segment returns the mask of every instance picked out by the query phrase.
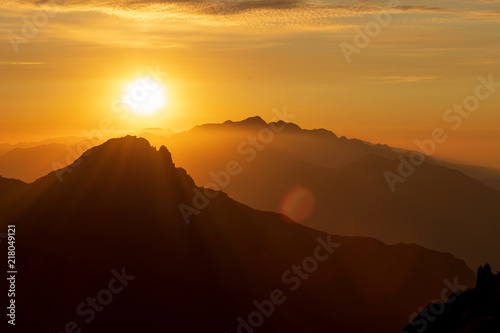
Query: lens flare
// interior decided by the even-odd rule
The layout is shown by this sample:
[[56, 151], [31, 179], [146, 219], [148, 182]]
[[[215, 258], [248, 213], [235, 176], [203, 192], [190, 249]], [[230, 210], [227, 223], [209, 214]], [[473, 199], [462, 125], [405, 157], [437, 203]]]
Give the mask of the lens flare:
[[315, 204], [315, 200], [314, 195], [310, 190], [302, 186], [294, 186], [288, 190], [282, 200], [280, 207], [280, 213], [284, 214], [293, 220], [297, 222], [303, 221], [310, 216], [313, 210]]

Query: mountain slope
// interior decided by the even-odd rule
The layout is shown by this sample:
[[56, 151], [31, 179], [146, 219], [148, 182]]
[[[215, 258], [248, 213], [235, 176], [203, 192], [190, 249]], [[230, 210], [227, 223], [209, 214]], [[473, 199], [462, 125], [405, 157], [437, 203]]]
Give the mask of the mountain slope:
[[[415, 243], [434, 249], [451, 253], [467, 260], [468, 265], [476, 267], [487, 261], [500, 266], [500, 255], [493, 235], [499, 231], [500, 203], [500, 192], [486, 186], [456, 170], [441, 166], [439, 161], [431, 158], [403, 183], [397, 184], [395, 193], [391, 192], [384, 175], [387, 170], [397, 174], [399, 164], [398, 155], [387, 146], [372, 146], [361, 141], [341, 138], [326, 130], [304, 130], [296, 125], [280, 122], [268, 124], [256, 116], [240, 122], [229, 122], [199, 126], [189, 131], [172, 135], [167, 141], [178, 163], [188, 170], [197, 183], [211, 187], [220, 187], [232, 197], [255, 208], [285, 213], [304, 224], [330, 233], [374, 237], [390, 243], [404, 242]], [[227, 167], [235, 160], [241, 167], [233, 176], [227, 177]], [[478, 176], [482, 171], [477, 167], [474, 172]]]
[[462, 172], [468, 176], [479, 180], [488, 186], [494, 189], [500, 190], [500, 170], [493, 168], [460, 164], [454, 164], [449, 162], [437, 160], [432, 160], [435, 164], [443, 166], [452, 169], [458, 170]]
[[500, 190], [500, 179], [481, 179], [481, 183], [482, 182], [486, 185], [494, 189], [499, 190]]
[[478, 271], [478, 281], [475, 288], [467, 291], [457, 297], [452, 295], [447, 301], [445, 306], [433, 303], [428, 305], [410, 324], [405, 327], [403, 333], [439, 333], [443, 332], [452, 333], [487, 333], [500, 331], [500, 273], [493, 274], [489, 265], [485, 265], [485, 267], [480, 267]]
[[[192, 173], [195, 180], [203, 184], [211, 179], [207, 175], [207, 170], [214, 171], [224, 168], [226, 163], [232, 159], [248, 160], [254, 155], [249, 151], [254, 150], [256, 154], [255, 160], [264, 160], [269, 167], [281, 168], [290, 162], [303, 161], [316, 165], [331, 168], [338, 168], [358, 160], [368, 154], [375, 154], [386, 157], [394, 157], [398, 156], [386, 145], [370, 145], [360, 140], [337, 137], [334, 133], [324, 129], [308, 130], [301, 129], [298, 125], [281, 121], [268, 124], [259, 117], [253, 117], [237, 122], [227, 121], [221, 124], [207, 124], [196, 127], [190, 130], [172, 135], [165, 142], [180, 164]], [[210, 156], [201, 167], [198, 162], [192, 156]]]
[[[347, 235], [357, 235], [374, 237], [388, 243], [406, 242], [419, 244], [425, 247], [452, 253], [457, 256], [465, 259], [468, 264], [474, 267], [487, 260], [495, 264], [500, 264], [500, 254], [496, 236], [500, 231], [500, 193], [465, 175], [458, 171], [426, 163], [416, 168], [414, 173], [402, 183], [398, 183], [394, 194], [390, 189], [384, 176], [386, 171], [397, 172], [400, 162], [373, 155], [369, 155], [361, 160], [339, 169], [320, 168], [306, 163], [290, 164], [286, 169], [269, 171], [260, 177], [255, 174], [244, 174], [249, 179], [234, 179], [230, 193], [237, 199], [259, 209], [278, 210], [286, 204], [287, 194], [296, 187], [309, 191], [314, 199], [314, 207], [310, 215], [300, 223], [326, 232]], [[266, 196], [254, 195], [260, 189], [266, 189]], [[300, 208], [301, 202], [293, 203]], [[271, 178], [273, 186], [268, 185]]]
[[[239, 316], [246, 319], [257, 308], [252, 302], [269, 300], [273, 291], [279, 289], [286, 300], [275, 306], [274, 312], [259, 325], [258, 332], [323, 332], [327, 330], [343, 332], [398, 332], [406, 323], [409, 314], [441, 293], [445, 279], [452, 281], [456, 278], [465, 285], [474, 283], [474, 274], [463, 262], [450, 255], [428, 250], [415, 245], [387, 245], [370, 238], [331, 236], [297, 224], [279, 214], [258, 211], [236, 202], [223, 193], [199, 188], [183, 169], [176, 168], [166, 147], [155, 150], [143, 139], [128, 137], [109, 141], [91, 150], [69, 167], [62, 183], [54, 172], [29, 185], [22, 198], [0, 212], [2, 228], [7, 224], [15, 224], [18, 237], [19, 287], [17, 295], [18, 311], [24, 315], [17, 328], [23, 331], [63, 331], [68, 322], [74, 321], [79, 328], [94, 332], [201, 332], [237, 332]], [[192, 205], [197, 192], [214, 197], [187, 224], [179, 209], [179, 204]], [[96, 296], [107, 303], [100, 311], [93, 311], [95, 317], [78, 315], [81, 303]], [[103, 297], [114, 276], [121, 273], [130, 277], [110, 303]]]
[[[5, 178], [0, 176], [0, 212], [4, 208], [10, 206], [20, 198], [20, 196], [24, 194], [28, 189], [28, 185], [20, 180], [14, 179]], [[0, 215], [0, 219], [4, 217]]]

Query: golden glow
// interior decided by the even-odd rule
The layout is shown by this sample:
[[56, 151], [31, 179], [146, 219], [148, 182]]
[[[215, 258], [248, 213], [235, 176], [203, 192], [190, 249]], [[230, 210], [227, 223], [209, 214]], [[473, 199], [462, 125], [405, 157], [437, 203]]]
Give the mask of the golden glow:
[[122, 101], [125, 106], [129, 108], [132, 113], [137, 116], [154, 116], [169, 105], [169, 100], [166, 92], [166, 88], [151, 78], [139, 78], [127, 84], [122, 95]]
[[[117, 2], [92, 0], [70, 1], [56, 8], [57, 15], [43, 21], [32, 22], [34, 13], [53, 6], [48, 2], [3, 0], [0, 4], [0, 33], [7, 38], [0, 39], [0, 95], [3, 105], [0, 115], [0, 142], [41, 141], [48, 137], [79, 135], [99, 128], [102, 119], [108, 119], [119, 134], [151, 127], [180, 131], [202, 124], [238, 120], [257, 115], [268, 121], [276, 117], [272, 110], [286, 108], [297, 117], [292, 120], [305, 128], [326, 127], [337, 134], [417, 150], [414, 141], [426, 139], [434, 128], [442, 127], [449, 132], [449, 140], [436, 150], [436, 156], [469, 163], [500, 168], [500, 154], [492, 154], [500, 145], [499, 120], [500, 89], [496, 89], [464, 123], [459, 130], [452, 130], [443, 120], [444, 112], [474, 93], [478, 77], [492, 75], [493, 81], [500, 82], [498, 33], [500, 22], [500, 1], [441, 1], [438, 9], [432, 0], [422, 0], [418, 6], [406, 6], [393, 13], [390, 24], [373, 37], [369, 45], [352, 54], [352, 62], [348, 63], [340, 47], [341, 42], [356, 46], [357, 28], [364, 29], [377, 13], [383, 16], [388, 2], [317, 2], [306, 0], [297, 5], [292, 1], [242, 3], [237, 1], [204, 2], [189, 0], [180, 3], [127, 0]], [[122, 103], [125, 88], [146, 77], [163, 79], [159, 92], [143, 103]], [[168, 75], [153, 76], [157, 69]], [[36, 31], [29, 33], [27, 26], [36, 26]]]

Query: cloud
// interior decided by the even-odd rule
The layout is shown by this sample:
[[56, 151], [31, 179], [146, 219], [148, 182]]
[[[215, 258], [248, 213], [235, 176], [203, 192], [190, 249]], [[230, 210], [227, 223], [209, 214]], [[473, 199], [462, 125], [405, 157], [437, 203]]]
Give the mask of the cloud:
[[[12, 11], [21, 10], [25, 11], [44, 10], [60, 13], [72, 13], [91, 12], [140, 21], [171, 22], [181, 22], [199, 25], [234, 26], [241, 25], [318, 27], [327, 26], [334, 26], [338, 27], [354, 25], [364, 23], [352, 21], [370, 14], [389, 11], [388, 2], [383, 0], [371, 1], [358, 1], [346, 3], [340, 3], [336, 0], [160, 0], [120, 0], [116, 1], [104, 0], [27, 0], [21, 1], [5, 0], [0, 4], [0, 8], [6, 8]], [[500, 12], [493, 9], [477, 10], [477, 6], [467, 9], [462, 6], [456, 6], [456, 2], [440, 1], [443, 6], [436, 6], [434, 1], [429, 6], [421, 5], [402, 5], [390, 8], [393, 13], [404, 15], [435, 15], [458, 17], [496, 21], [500, 20]], [[480, 4], [481, 8], [497, 4], [498, 0], [484, 0]]]

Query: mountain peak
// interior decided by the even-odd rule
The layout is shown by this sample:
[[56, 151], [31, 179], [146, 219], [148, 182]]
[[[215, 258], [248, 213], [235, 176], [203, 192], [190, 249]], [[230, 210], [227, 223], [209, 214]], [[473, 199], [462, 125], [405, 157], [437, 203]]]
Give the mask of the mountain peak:
[[167, 147], [163, 145], [157, 150], [156, 147], [152, 146], [148, 140], [142, 137], [129, 135], [119, 138], [114, 138], [107, 141], [101, 145], [96, 147], [110, 148], [114, 150], [117, 149], [124, 149], [132, 153], [135, 152], [157, 152], [164, 158], [172, 164], [172, 157], [170, 152]]
[[166, 163], [171, 164], [175, 166], [175, 165], [172, 160], [172, 156], [170, 152], [166, 146], [162, 145], [158, 151], [160, 155]]
[[130, 135], [128, 135], [120, 138], [116, 138], [110, 139], [101, 145], [102, 146], [119, 145], [131, 145], [135, 148], [140, 148], [138, 147], [147, 148], [152, 148], [148, 140], [144, 138]]
[[170, 151], [165, 146], [161, 146], [158, 150], [154, 147], [144, 138], [129, 135], [124, 137], [111, 139], [100, 145], [83, 152], [81, 156], [70, 165], [64, 168], [57, 170], [42, 178], [38, 181], [54, 181], [56, 177], [59, 182], [69, 178], [77, 178], [76, 174], [88, 174], [99, 175], [104, 179], [130, 176], [140, 174], [160, 174], [164, 172], [174, 172], [175, 168]]
[[231, 124], [243, 126], [253, 126], [251, 127], [258, 126], [265, 126], [268, 124], [259, 116], [252, 116], [254, 117], [250, 117], [243, 120], [234, 122], [230, 120], [225, 121], [224, 124]]

